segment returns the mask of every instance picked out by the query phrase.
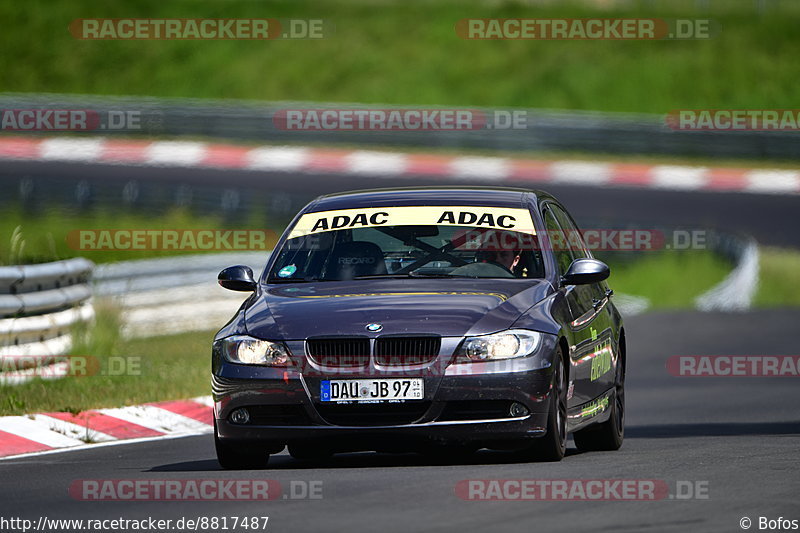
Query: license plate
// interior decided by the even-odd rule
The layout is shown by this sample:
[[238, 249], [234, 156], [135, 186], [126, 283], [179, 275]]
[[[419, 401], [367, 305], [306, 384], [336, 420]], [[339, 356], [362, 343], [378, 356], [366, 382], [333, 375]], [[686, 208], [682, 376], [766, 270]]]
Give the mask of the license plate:
[[422, 400], [424, 396], [423, 378], [412, 378], [410, 379], [383, 379], [361, 380], [325, 380], [321, 382], [321, 401], [330, 401], [334, 402], [347, 401], [360, 401]]

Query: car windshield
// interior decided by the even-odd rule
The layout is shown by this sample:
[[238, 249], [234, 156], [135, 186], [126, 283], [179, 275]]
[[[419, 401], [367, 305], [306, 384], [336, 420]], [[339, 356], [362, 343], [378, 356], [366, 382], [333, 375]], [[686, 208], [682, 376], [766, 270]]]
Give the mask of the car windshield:
[[[544, 278], [544, 268], [538, 240], [527, 214], [526, 230], [502, 229], [492, 218], [493, 227], [445, 224], [413, 225], [407, 224], [389, 225], [377, 224], [370, 227], [347, 227], [332, 229], [317, 221], [314, 227], [320, 230], [309, 234], [297, 224], [291, 234], [306, 233], [287, 240], [279, 252], [275, 263], [268, 276], [268, 283], [278, 283], [312, 281], [329, 281], [407, 277], [456, 278]], [[391, 217], [373, 218], [373, 222], [391, 221]], [[344, 224], [344, 216], [338, 222]], [[455, 215], [450, 221], [457, 222]]]

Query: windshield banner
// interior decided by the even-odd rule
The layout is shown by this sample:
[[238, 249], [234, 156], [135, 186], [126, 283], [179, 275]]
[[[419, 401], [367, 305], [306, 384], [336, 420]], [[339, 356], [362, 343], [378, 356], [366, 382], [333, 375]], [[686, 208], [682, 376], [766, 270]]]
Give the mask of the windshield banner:
[[401, 206], [389, 207], [351, 209], [305, 213], [290, 232], [289, 239], [333, 230], [387, 226], [435, 226], [439, 225], [464, 226], [519, 232], [534, 235], [536, 231], [528, 209], [518, 208], [484, 207], [477, 206]]

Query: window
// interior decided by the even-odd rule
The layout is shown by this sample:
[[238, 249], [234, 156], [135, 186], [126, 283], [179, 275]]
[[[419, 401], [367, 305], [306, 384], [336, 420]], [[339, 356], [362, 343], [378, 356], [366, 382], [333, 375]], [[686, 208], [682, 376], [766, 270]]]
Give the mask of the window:
[[278, 253], [278, 258], [269, 276], [269, 282], [330, 281], [380, 277], [495, 278], [544, 278], [544, 271], [538, 236], [529, 233], [469, 226], [443, 225], [395, 225], [333, 230], [289, 239]]
[[551, 205], [549, 204], [544, 208], [543, 217], [549, 245], [553, 252], [558, 270], [560, 276], [565, 274], [574, 258], [567, 243], [567, 239], [556, 218]]
[[565, 232], [567, 236], [567, 243], [575, 259], [582, 258], [590, 258], [592, 257], [579, 230], [568, 214], [562, 209], [555, 205], [550, 205], [561, 227]]

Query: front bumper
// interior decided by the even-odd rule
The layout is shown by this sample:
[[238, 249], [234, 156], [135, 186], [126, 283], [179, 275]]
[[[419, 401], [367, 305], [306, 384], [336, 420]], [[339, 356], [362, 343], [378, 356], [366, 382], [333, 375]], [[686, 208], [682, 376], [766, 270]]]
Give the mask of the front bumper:
[[[269, 449], [277, 450], [288, 444], [316, 442], [333, 451], [380, 450], [407, 450], [433, 445], [459, 444], [503, 448], [517, 446], [524, 440], [539, 437], [545, 433], [550, 399], [551, 369], [532, 359], [501, 363], [486, 363], [449, 366], [443, 376], [425, 375], [425, 400], [411, 402], [345, 405], [320, 402], [319, 380], [288, 369], [270, 368], [244, 368], [240, 365], [223, 364], [213, 378], [217, 435], [222, 440], [246, 443], [258, 443]], [[248, 424], [234, 424], [229, 419], [231, 412], [244, 406], [253, 414]], [[529, 412], [523, 416], [512, 416], [509, 408], [514, 403], [523, 404]], [[470, 375], [458, 375], [468, 367]], [[347, 379], [342, 374], [333, 379]]]

